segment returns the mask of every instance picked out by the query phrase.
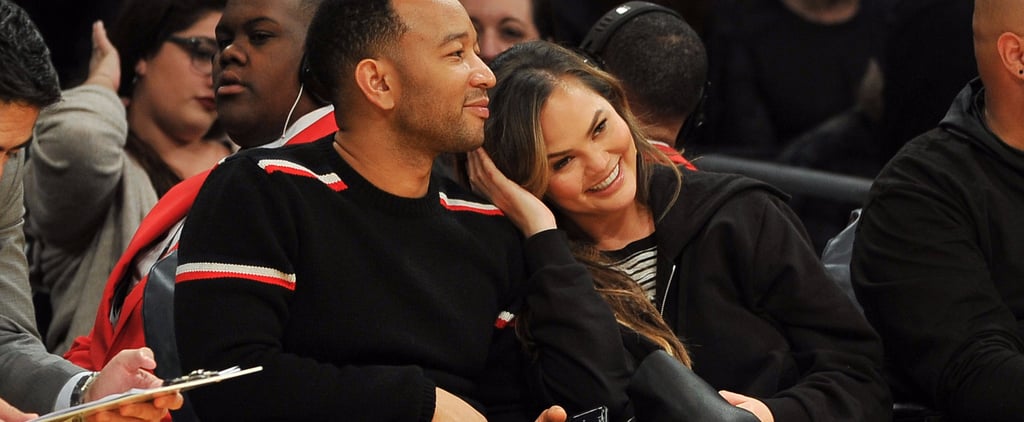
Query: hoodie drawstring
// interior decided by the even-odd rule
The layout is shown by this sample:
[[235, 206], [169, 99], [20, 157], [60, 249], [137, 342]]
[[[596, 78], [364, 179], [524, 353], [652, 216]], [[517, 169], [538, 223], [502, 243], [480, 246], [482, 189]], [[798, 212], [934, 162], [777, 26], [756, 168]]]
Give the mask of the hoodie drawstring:
[[661, 305], [659, 309], [659, 313], [663, 315], [669, 293], [676, 269], [676, 265], [673, 265], [671, 270], [669, 279], [664, 292]]

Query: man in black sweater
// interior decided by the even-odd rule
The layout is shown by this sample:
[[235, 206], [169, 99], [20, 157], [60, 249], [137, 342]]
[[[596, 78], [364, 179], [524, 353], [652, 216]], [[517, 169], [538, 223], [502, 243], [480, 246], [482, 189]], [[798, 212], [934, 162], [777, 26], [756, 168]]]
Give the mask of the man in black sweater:
[[974, 44], [980, 77], [963, 89], [938, 127], [909, 142], [878, 176], [867, 201], [855, 241], [852, 271], [854, 286], [867, 316], [882, 335], [895, 380], [893, 387], [897, 400], [917, 399], [948, 414], [954, 420], [1019, 421], [1024, 410], [1024, 258], [1024, 107], [1024, 0], [976, 0], [974, 14]]
[[182, 233], [175, 299], [175, 326], [183, 369], [264, 366], [264, 371], [245, 380], [195, 390], [190, 396], [202, 420], [483, 420], [531, 420], [543, 410], [542, 420], [564, 420], [565, 412], [550, 405], [559, 404], [572, 414], [606, 404], [614, 415], [626, 412], [628, 372], [616, 321], [582, 266], [574, 261], [550, 211], [513, 210], [508, 215], [529, 221], [520, 234], [498, 209], [450, 181], [430, 173], [437, 154], [469, 151], [482, 145], [484, 120], [489, 116], [486, 90], [494, 85], [494, 76], [477, 55], [476, 35], [468, 16], [456, 0], [325, 0], [312, 20], [307, 38], [308, 69], [303, 76], [307, 85], [334, 104], [339, 132], [313, 143], [273, 150], [247, 150], [230, 158], [211, 173], [197, 197]]

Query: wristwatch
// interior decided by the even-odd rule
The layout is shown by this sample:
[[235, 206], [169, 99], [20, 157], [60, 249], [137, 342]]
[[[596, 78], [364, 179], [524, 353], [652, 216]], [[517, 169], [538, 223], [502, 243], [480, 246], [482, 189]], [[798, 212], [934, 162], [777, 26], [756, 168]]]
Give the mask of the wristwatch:
[[76, 406], [81, 404], [85, 401], [86, 393], [99, 374], [99, 372], [91, 372], [90, 374], [79, 379], [71, 393], [70, 402], [70, 406]]

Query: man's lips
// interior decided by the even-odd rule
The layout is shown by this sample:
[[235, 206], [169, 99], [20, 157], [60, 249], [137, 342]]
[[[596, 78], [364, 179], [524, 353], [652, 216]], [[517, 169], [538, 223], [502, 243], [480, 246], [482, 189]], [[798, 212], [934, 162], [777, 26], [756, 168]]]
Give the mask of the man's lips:
[[216, 92], [218, 97], [225, 96], [240, 94], [244, 91], [245, 87], [239, 84], [223, 84], [218, 87]]
[[464, 107], [474, 114], [485, 119], [488, 118], [490, 113], [488, 107], [489, 103], [489, 99], [485, 97], [481, 99], [470, 102], [465, 104]]
[[238, 76], [231, 72], [223, 72], [217, 82], [216, 92], [217, 96], [235, 95], [240, 93], [245, 90], [245, 87]]

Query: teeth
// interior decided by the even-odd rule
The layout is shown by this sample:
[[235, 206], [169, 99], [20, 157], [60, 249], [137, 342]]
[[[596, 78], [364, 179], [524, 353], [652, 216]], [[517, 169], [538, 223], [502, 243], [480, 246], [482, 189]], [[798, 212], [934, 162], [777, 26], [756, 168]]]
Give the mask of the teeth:
[[614, 180], [618, 177], [620, 170], [620, 166], [616, 164], [616, 166], [606, 179], [597, 185], [596, 185], [587, 190], [592, 192], [599, 191], [605, 189], [611, 185]]

